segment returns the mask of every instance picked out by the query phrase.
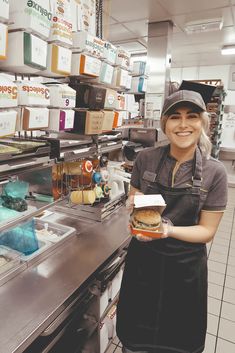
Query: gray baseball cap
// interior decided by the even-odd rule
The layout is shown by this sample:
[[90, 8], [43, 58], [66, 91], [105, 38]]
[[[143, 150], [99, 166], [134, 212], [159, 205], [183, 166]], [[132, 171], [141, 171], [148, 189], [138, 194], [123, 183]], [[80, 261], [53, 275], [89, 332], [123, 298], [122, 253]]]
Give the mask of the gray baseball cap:
[[193, 104], [201, 110], [206, 112], [206, 106], [204, 101], [202, 97], [198, 92], [190, 90], [180, 90], [175, 92], [166, 98], [163, 107], [161, 116], [163, 116], [167, 114], [167, 112], [177, 104], [181, 103], [189, 103]]

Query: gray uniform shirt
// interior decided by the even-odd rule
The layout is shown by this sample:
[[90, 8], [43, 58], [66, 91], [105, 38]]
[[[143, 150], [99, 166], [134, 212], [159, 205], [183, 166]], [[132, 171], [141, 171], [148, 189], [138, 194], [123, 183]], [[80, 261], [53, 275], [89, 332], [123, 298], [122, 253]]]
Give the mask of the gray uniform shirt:
[[[201, 209], [211, 211], [220, 211], [226, 209], [227, 199], [227, 174], [224, 165], [219, 161], [211, 157], [208, 159], [203, 158], [202, 175], [201, 200]], [[193, 160], [186, 161], [180, 165], [176, 173], [174, 175], [174, 169], [176, 165], [177, 161], [176, 159], [169, 155], [159, 173], [158, 182], [165, 186], [179, 188], [187, 187], [192, 185], [192, 172]], [[133, 169], [131, 180], [131, 185], [145, 193], [147, 192], [148, 181], [144, 180], [143, 177], [144, 172], [147, 171], [155, 173], [159, 162], [163, 152], [163, 147], [157, 148], [148, 148], [138, 154]]]

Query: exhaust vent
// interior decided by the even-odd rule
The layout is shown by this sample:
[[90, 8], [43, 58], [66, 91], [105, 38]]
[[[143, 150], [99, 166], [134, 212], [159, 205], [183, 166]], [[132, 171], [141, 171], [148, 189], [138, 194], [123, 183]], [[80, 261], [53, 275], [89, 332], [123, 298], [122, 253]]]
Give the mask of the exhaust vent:
[[184, 28], [186, 33], [189, 34], [199, 33], [212, 31], [216, 31], [221, 30], [223, 26], [223, 22], [222, 18], [216, 18], [212, 19], [202, 20], [193, 21], [186, 23]]

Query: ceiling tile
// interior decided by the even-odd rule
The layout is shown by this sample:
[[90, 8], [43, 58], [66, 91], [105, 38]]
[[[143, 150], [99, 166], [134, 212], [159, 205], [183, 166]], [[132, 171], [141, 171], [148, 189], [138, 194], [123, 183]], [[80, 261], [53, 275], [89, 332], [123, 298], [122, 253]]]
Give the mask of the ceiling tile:
[[129, 29], [135, 36], [137, 38], [147, 37], [148, 35], [148, 24], [145, 19], [140, 21], [136, 21], [124, 23], [125, 27]]
[[169, 16], [166, 10], [161, 7], [156, 0], [145, 0], [143, 3], [143, 0], [113, 0], [111, 3], [111, 7], [110, 12], [111, 16], [117, 20], [117, 21], [122, 22], [133, 21], [143, 19], [147, 19], [150, 21], [159, 21], [163, 19], [167, 19]]
[[123, 43], [120, 44], [122, 48], [123, 48], [129, 52], [132, 53], [137, 53], [144, 52], [146, 51], [146, 47], [144, 46], [140, 43], [136, 41], [135, 42], [131, 42]]
[[230, 5], [230, 1], [228, 0], [215, 0], [211, 1], [199, 0], [195, 1], [183, 0], [171, 1], [173, 0], [158, 0], [158, 1], [162, 6], [165, 9], [169, 12], [172, 16], [180, 14], [192, 13], [196, 11], [201, 11], [219, 8], [222, 8]]
[[107, 38], [109, 41], [114, 42], [120, 41], [133, 39], [133, 33], [131, 32], [125, 27], [121, 24], [114, 24], [109, 26], [109, 33], [107, 34]]

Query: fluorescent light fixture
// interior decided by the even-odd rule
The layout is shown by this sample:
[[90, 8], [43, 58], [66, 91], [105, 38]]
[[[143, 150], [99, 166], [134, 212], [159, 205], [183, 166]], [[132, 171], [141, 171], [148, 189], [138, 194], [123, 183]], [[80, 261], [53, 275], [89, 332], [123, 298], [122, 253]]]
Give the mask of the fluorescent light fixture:
[[235, 44], [233, 45], [227, 45], [222, 47], [221, 52], [222, 55], [234, 55], [235, 53]]
[[185, 24], [185, 27], [184, 27], [187, 34], [201, 33], [203, 32], [216, 31], [221, 30], [223, 26], [223, 22], [222, 18], [213, 18], [211, 19], [206, 19], [194, 21], [189, 22]]

